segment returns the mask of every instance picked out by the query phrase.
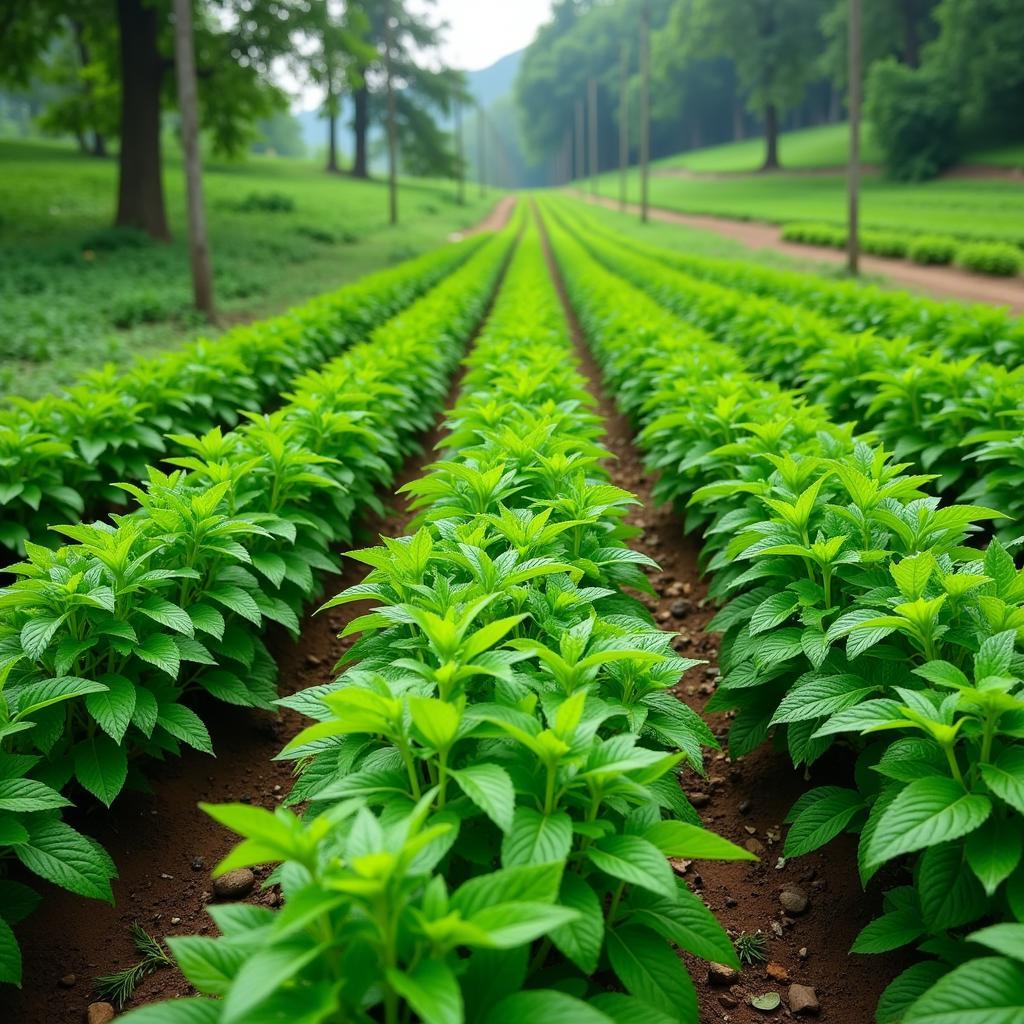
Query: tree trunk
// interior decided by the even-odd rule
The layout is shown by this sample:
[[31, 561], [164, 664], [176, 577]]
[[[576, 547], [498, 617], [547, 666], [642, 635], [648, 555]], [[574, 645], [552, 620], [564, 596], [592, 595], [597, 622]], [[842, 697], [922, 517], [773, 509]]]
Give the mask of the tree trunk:
[[74, 133], [78, 144], [79, 150], [82, 155], [87, 155], [90, 151], [85, 133], [80, 129], [76, 129]]
[[93, 132], [93, 142], [91, 150], [91, 155], [98, 158], [106, 158], [107, 152], [105, 136], [99, 131]]
[[328, 138], [328, 146], [327, 161], [325, 170], [329, 173], [338, 173], [339, 169], [337, 158], [337, 116], [335, 98], [329, 85], [326, 106], [326, 114]]
[[364, 179], [368, 177], [367, 152], [367, 139], [369, 116], [369, 94], [368, 87], [364, 83], [355, 90], [353, 96], [354, 107], [353, 126], [354, 156], [352, 171], [353, 177]]
[[920, 64], [920, 48], [917, 25], [917, 6], [915, 0], [902, 0], [901, 9], [904, 24], [903, 61], [907, 66], [917, 69]]
[[157, 240], [168, 241], [170, 237], [167, 221], [161, 175], [160, 114], [161, 81], [164, 64], [158, 46], [158, 15], [156, 10], [141, 0], [117, 0], [117, 12], [120, 34], [120, 51], [122, 88], [118, 199], [115, 225], [140, 229]]
[[765, 142], [765, 158], [761, 168], [762, 171], [779, 170], [778, 149], [778, 136], [779, 132], [777, 108], [773, 102], [765, 105], [764, 116]]
[[213, 321], [215, 317], [212, 274], [204, 211], [201, 160], [199, 148], [199, 110], [194, 48], [192, 14], [192, 0], [174, 0], [176, 68], [187, 199], [188, 235], [195, 307]]
[[384, 59], [385, 69], [386, 100], [388, 168], [388, 195], [389, 223], [397, 226], [398, 220], [397, 170], [397, 145], [394, 85], [392, 74], [393, 44], [393, 35], [391, 0], [386, 0], [385, 7]]

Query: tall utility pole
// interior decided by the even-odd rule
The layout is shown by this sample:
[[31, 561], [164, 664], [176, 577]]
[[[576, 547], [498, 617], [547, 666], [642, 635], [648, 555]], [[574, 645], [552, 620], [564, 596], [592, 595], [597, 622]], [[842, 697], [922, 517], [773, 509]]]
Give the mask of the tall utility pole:
[[848, 78], [849, 150], [848, 181], [847, 271], [853, 276], [859, 273], [859, 210], [860, 154], [861, 85], [861, 0], [849, 0]]
[[582, 182], [585, 175], [584, 160], [584, 113], [582, 100], [577, 99], [575, 107], [575, 158], [574, 179], [578, 179]]
[[189, 247], [195, 307], [212, 320], [215, 315], [212, 274], [204, 211], [201, 162], [199, 144], [198, 104], [192, 16], [192, 0], [174, 0], [175, 28], [175, 52], [187, 198]]
[[485, 120], [483, 108], [478, 105], [477, 112], [478, 138], [477, 137], [479, 194], [482, 198], [486, 193], [485, 145]]
[[627, 184], [627, 169], [629, 157], [628, 102], [628, 86], [629, 54], [628, 45], [624, 40], [620, 50], [620, 96], [618, 121], [619, 163], [619, 209], [624, 213], [626, 204]]
[[395, 103], [392, 73], [392, 37], [393, 33], [391, 3], [387, 2], [385, 6], [384, 42], [385, 46], [384, 60], [385, 66], [387, 113], [388, 182], [389, 202], [389, 223], [395, 226], [398, 222], [396, 129], [395, 118]]
[[596, 198], [598, 189], [597, 181], [598, 169], [598, 144], [597, 83], [595, 78], [591, 77], [588, 81], [588, 97], [589, 119], [588, 137], [589, 147], [589, 162], [591, 193]]
[[650, 18], [649, 4], [645, 1], [642, 11], [640, 38], [640, 72], [641, 76], [640, 115], [640, 153], [641, 175], [641, 221], [648, 222], [648, 183], [650, 148]]
[[464, 184], [465, 186], [463, 133], [462, 126], [462, 105], [461, 98], [456, 97], [454, 107], [456, 143], [457, 150], [456, 155], [457, 165], [456, 169], [457, 177], [457, 200], [460, 205], [464, 204], [465, 200]]

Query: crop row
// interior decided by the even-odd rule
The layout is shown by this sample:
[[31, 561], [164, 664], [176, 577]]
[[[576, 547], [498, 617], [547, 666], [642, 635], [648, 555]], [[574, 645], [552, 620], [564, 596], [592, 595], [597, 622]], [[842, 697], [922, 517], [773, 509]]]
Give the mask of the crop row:
[[427, 1024], [563, 1019], [598, 1024], [627, 1021], [696, 1023], [696, 994], [676, 947], [738, 965], [730, 940], [698, 897], [672, 871], [666, 856], [750, 859], [751, 855], [701, 828], [674, 775], [681, 761], [701, 768], [701, 744], [715, 741], [700, 719], [667, 692], [693, 662], [678, 657], [643, 605], [620, 588], [649, 589], [646, 557], [626, 547], [625, 511], [637, 499], [608, 481], [600, 424], [580, 374], [534, 224], [515, 255], [449, 421], [447, 456], [407, 488], [419, 513], [413, 534], [351, 555], [372, 567], [365, 581], [327, 603], [374, 602], [345, 632], [361, 634], [339, 679], [282, 702], [316, 719], [283, 752], [303, 765], [291, 802], [310, 801], [303, 819], [233, 804], [210, 812], [244, 837], [220, 868], [273, 861], [286, 898], [281, 912], [239, 906], [214, 910], [225, 936], [170, 939], [181, 969], [209, 999], [173, 1002], [128, 1016], [133, 1023], [265, 1021], [281, 1008], [306, 1021], [419, 1019]]
[[807, 395], [828, 408], [836, 421], [853, 420], [892, 448], [897, 458], [911, 458], [936, 475], [939, 494], [960, 493], [970, 500], [992, 505], [1009, 517], [999, 534], [1009, 541], [1018, 536], [1016, 522], [1024, 518], [1024, 435], [1020, 411], [1024, 404], [1024, 366], [1012, 370], [969, 356], [957, 359], [943, 344], [903, 338], [881, 339], [871, 331], [845, 334], [826, 318], [766, 296], [749, 296], [738, 288], [715, 284], [663, 265], [662, 250], [623, 249], [600, 238], [587, 238], [587, 248], [611, 269], [625, 276], [678, 316], [736, 347], [760, 373], [788, 386], [800, 386]]
[[366, 338], [373, 329], [403, 309], [467, 259], [480, 246], [480, 239], [471, 239], [379, 272], [274, 318], [233, 328], [216, 339], [202, 339], [160, 356], [138, 361], [131, 369], [120, 373], [112, 366], [93, 372], [67, 391], [29, 401], [12, 397], [0, 414], [0, 546], [23, 554], [27, 540], [46, 544], [50, 526], [103, 512], [108, 505], [121, 506], [126, 498], [117, 483], [144, 479], [148, 468], [168, 452], [167, 433], [203, 433], [217, 426], [233, 426], [242, 415], [263, 409], [297, 377]]
[[[679, 269], [692, 277], [734, 287], [749, 295], [767, 296], [789, 305], [803, 307], [831, 320], [841, 330], [851, 332], [873, 330], [885, 338], [903, 337], [927, 345], [941, 345], [958, 357], [975, 355], [1013, 368], [1024, 361], [1024, 322], [995, 307], [930, 299], [859, 282], [843, 281], [819, 275], [761, 265], [746, 260], [703, 257], [659, 247], [656, 254], [663, 266]], [[612, 232], [578, 204], [561, 202], [555, 207], [561, 217], [569, 213], [585, 222], [587, 233], [613, 239], [624, 249], [650, 250], [650, 246]]]
[[[865, 252], [887, 257], [906, 258], [923, 265], [944, 265], [955, 263], [969, 270], [996, 276], [1016, 276], [1024, 267], [1024, 254], [1021, 247], [1008, 242], [965, 240], [953, 236], [932, 234], [908, 235], [902, 232], [882, 231], [867, 229], [860, 234], [860, 247]], [[781, 237], [785, 240], [799, 243], [839, 248], [845, 248], [847, 241], [847, 229], [833, 224], [792, 222], [782, 226]]]
[[857, 937], [856, 952], [884, 952], [912, 944], [932, 958], [914, 964], [889, 986], [878, 1009], [881, 1024], [1012, 1020], [1024, 1004], [1024, 970], [1018, 957], [1024, 928], [1024, 781], [1022, 661], [1015, 644], [1024, 616], [1024, 576], [998, 541], [981, 550], [964, 544], [994, 512], [973, 506], [944, 506], [923, 491], [931, 477], [912, 474], [799, 396], [749, 374], [737, 352], [667, 313], [645, 294], [600, 266], [567, 231], [552, 225], [555, 251], [573, 304], [614, 394], [641, 428], [640, 442], [659, 477], [660, 497], [689, 500], [688, 528], [704, 527], [706, 565], [714, 576], [713, 593], [727, 601], [711, 626], [724, 633], [720, 658], [723, 675], [708, 710], [731, 710], [730, 753], [739, 757], [775, 733], [798, 765], [811, 766], [841, 737], [857, 751], [856, 787], [817, 787], [793, 808], [785, 855], [804, 855], [845, 831], [860, 832], [859, 865], [864, 884], [893, 860], [906, 866], [906, 883], [886, 893], [886, 912]]
[[[60, 793], [73, 782], [109, 805], [136, 771], [139, 755], [173, 755], [183, 743], [209, 752], [210, 736], [190, 704], [197, 693], [242, 706], [273, 708], [276, 666], [259, 636], [265, 623], [276, 622], [297, 633], [302, 606], [317, 593], [316, 570], [336, 571], [329, 545], [350, 540], [355, 515], [376, 504], [374, 489], [388, 480], [443, 401], [452, 372], [482, 315], [511, 246], [511, 228], [484, 243], [441, 284], [322, 369], [296, 379], [287, 405], [225, 434], [218, 427], [199, 437], [173, 435], [187, 455], [167, 460], [180, 468], [164, 473], [151, 467], [144, 485], [122, 485], [137, 502], [136, 511], [101, 522], [59, 528], [73, 542], [54, 550], [29, 543], [27, 560], [9, 568], [19, 579], [0, 593], [0, 856], [15, 856], [30, 870], [81, 895], [109, 899], [113, 867], [101, 850], [60, 821], [59, 810], [70, 802]], [[32, 895], [21, 886], [0, 900], [0, 980], [17, 981], [21, 959], [9, 927], [33, 903]]]

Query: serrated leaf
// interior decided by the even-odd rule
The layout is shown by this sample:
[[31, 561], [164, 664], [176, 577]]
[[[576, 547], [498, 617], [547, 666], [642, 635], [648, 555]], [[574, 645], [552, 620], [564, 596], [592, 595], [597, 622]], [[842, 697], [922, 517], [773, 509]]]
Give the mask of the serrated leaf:
[[205, 753], [213, 754], [212, 742], [205, 726], [199, 717], [189, 708], [180, 704], [159, 704], [156, 724], [181, 741]]
[[74, 749], [75, 777], [82, 786], [109, 807], [124, 785], [127, 775], [127, 757], [125, 749], [108, 736], [98, 735], [79, 742]]
[[624, 986], [631, 994], [682, 1021], [698, 1020], [698, 1009], [695, 989], [682, 961], [660, 936], [644, 928], [626, 925], [609, 931], [607, 937], [607, 951], [613, 969]]
[[108, 855], [93, 841], [88, 839], [56, 818], [29, 821], [29, 842], [15, 848], [15, 855], [31, 871], [43, 878], [78, 895], [113, 902], [110, 883], [117, 873]]
[[450, 773], [464, 793], [486, 814], [503, 833], [508, 833], [512, 827], [515, 808], [515, 792], [511, 778], [503, 768], [494, 764], [481, 763], [474, 765], [469, 765], [457, 771], [453, 770]]
[[85, 702], [86, 709], [100, 727], [113, 740], [118, 743], [122, 741], [134, 714], [136, 706], [136, 689], [133, 683], [125, 677], [115, 674], [107, 674], [99, 680], [106, 686], [106, 691], [87, 694]]
[[572, 827], [570, 817], [562, 811], [545, 816], [531, 807], [521, 806], [516, 809], [511, 830], [504, 837], [501, 850], [501, 860], [503, 867], [512, 867], [522, 864], [540, 864], [566, 860], [568, 856], [572, 841]]
[[787, 858], [802, 856], [826, 844], [842, 832], [863, 808], [863, 802], [857, 791], [838, 787], [821, 787], [808, 794], [786, 837], [784, 854]]
[[638, 836], [624, 835], [613, 835], [602, 838], [586, 849], [586, 857], [599, 869], [612, 877], [640, 887], [671, 899], [676, 894], [676, 884], [672, 870], [664, 854], [652, 843]]
[[937, 982], [914, 1002], [907, 1011], [902, 1024], [1020, 1024], [1024, 1019], [1024, 972], [1020, 964], [1010, 959], [995, 957], [984, 957], [969, 961], [944, 974]]

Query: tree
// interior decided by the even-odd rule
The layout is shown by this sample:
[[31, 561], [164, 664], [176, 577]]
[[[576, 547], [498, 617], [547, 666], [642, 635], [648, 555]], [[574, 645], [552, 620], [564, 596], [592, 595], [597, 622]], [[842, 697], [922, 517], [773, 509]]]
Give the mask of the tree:
[[[253, 122], [270, 114], [281, 101], [281, 93], [268, 81], [269, 62], [290, 50], [293, 33], [304, 26], [309, 13], [308, 0], [206, 0], [197, 12], [195, 38], [203, 126], [220, 152], [242, 153], [251, 139]], [[163, 107], [175, 101], [169, 71], [173, 65], [170, 0], [115, 0], [113, 11], [118, 40], [108, 57], [110, 78], [120, 85], [118, 198], [115, 224], [138, 228], [158, 239], [169, 238], [161, 174], [160, 120]], [[71, 15], [89, 31], [101, 32], [110, 25], [111, 9], [104, 0], [34, 0], [30, 3], [9, 3], [0, 16], [0, 76], [5, 83], [22, 84], [44, 63], [52, 42], [62, 30], [62, 15]]]
[[364, 26], [363, 42], [369, 47], [372, 58], [355, 59], [355, 70], [358, 83], [353, 92], [353, 177], [368, 178], [368, 135], [373, 119], [386, 124], [386, 103], [373, 104], [374, 93], [386, 92], [385, 53], [386, 40], [390, 38], [389, 62], [394, 90], [396, 145], [401, 151], [403, 162], [411, 161], [419, 166], [428, 165], [435, 157], [439, 162], [432, 169], [437, 173], [450, 173], [451, 159], [448, 147], [434, 121], [433, 112], [448, 114], [454, 93], [464, 80], [460, 73], [447, 68], [433, 69], [426, 63], [438, 44], [444, 25], [433, 20], [424, 3], [414, 3], [409, 0], [352, 0], [362, 13]]
[[749, 109], [762, 115], [765, 133], [765, 154], [762, 170], [779, 168], [778, 139], [782, 112], [800, 101], [814, 74], [815, 57], [820, 53], [822, 41], [819, 25], [826, 0], [694, 0], [689, 40], [694, 52], [727, 56], [733, 63]]

